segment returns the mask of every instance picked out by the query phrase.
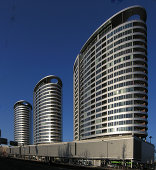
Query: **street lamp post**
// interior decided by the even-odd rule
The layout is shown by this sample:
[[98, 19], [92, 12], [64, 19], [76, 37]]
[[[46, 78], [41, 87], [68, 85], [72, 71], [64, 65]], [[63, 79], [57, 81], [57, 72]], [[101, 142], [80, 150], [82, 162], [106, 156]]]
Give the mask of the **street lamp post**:
[[151, 144], [151, 140], [152, 136], [148, 137], [150, 138], [150, 142]]

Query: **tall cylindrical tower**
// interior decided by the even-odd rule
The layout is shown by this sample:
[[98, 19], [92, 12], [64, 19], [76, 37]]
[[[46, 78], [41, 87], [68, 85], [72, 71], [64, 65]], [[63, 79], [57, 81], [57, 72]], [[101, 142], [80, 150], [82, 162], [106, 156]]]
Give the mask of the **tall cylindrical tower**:
[[22, 100], [21, 100], [17, 102], [16, 102], [14, 106], [14, 139], [17, 143], [18, 141], [18, 145], [29, 145], [30, 143], [30, 136], [31, 138], [30, 133], [31, 135], [30, 128], [30, 123], [32, 107], [31, 104], [26, 101]]
[[38, 82], [34, 89], [33, 104], [33, 108], [34, 128], [34, 144], [46, 143], [57, 142], [61, 142], [62, 140], [62, 83], [61, 79], [55, 76], [50, 75], [46, 77], [45, 77]]
[[74, 74], [73, 72], [74, 80], [74, 140], [79, 140], [83, 139], [96, 138], [107, 136], [126, 135], [131, 134], [145, 139], [147, 135], [148, 99], [148, 77], [147, 54], [147, 39], [146, 16], [146, 12], [144, 8], [140, 6], [132, 6], [121, 11], [114, 15], [98, 28], [85, 43], [75, 61], [74, 66]]

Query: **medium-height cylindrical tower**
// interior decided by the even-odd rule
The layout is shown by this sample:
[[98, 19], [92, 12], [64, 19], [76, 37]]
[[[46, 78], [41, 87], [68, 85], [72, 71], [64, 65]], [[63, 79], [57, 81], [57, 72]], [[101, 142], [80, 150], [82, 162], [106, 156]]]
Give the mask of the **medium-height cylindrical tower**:
[[30, 143], [31, 134], [30, 130], [31, 116], [32, 107], [31, 104], [26, 101], [22, 100], [21, 100], [17, 102], [16, 102], [14, 106], [14, 139], [17, 143], [18, 141], [18, 145], [29, 145]]
[[109, 19], [96, 30], [87, 41], [82, 48], [74, 63], [74, 68], [73, 72], [74, 76], [74, 140], [79, 140], [83, 139], [96, 138], [107, 136], [120, 135], [126, 135], [131, 134], [145, 139], [147, 135], [148, 99], [148, 80], [147, 57], [147, 39], [146, 16], [146, 12], [144, 8], [140, 6], [133, 6], [120, 11]]
[[49, 75], [40, 80], [37, 84], [34, 89], [33, 102], [33, 107], [34, 127], [34, 144], [46, 143], [57, 142], [61, 142], [62, 140], [62, 83], [61, 79], [55, 76], [51, 75]]

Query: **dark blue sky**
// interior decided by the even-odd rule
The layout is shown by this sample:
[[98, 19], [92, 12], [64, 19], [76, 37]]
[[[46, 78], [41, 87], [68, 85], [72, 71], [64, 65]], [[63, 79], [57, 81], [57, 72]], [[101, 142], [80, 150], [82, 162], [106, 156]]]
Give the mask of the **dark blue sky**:
[[129, 6], [136, 5], [141, 5], [146, 8], [148, 17], [147, 19], [148, 31], [148, 44], [149, 86], [149, 116], [148, 133], [153, 137], [152, 141], [156, 144], [156, 115], [155, 111], [156, 101], [156, 54], [155, 49], [156, 31], [156, 0], [1, 0], [0, 3], [0, 83], [0, 128], [2, 131], [2, 137], [5, 137], [13, 141], [13, 106], [16, 101], [21, 100], [26, 100], [32, 104], [33, 104], [33, 89], [38, 81], [45, 76], [50, 75], [55, 75], [61, 77], [63, 84], [63, 141], [73, 141], [73, 63], [82, 46], [92, 33], [104, 22], [115, 13]]

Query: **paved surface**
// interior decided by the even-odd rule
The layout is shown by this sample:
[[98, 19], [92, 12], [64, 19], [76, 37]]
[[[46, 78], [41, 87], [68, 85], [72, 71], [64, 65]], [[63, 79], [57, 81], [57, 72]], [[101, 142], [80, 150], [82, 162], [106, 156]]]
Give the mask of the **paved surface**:
[[43, 163], [30, 161], [19, 160], [7, 158], [0, 157], [0, 170], [70, 170], [68, 169], [73, 170], [76, 168], [67, 167], [59, 166], [61, 167], [54, 165], [48, 165]]
[[[114, 169], [108, 168], [109, 169], [102, 168], [80, 167], [73, 166], [61, 165], [56, 164], [50, 165], [40, 162], [24, 160], [9, 158], [4, 157], [0, 157], [0, 170], [82, 170], [80, 169], [85, 170], [117, 170], [113, 168]], [[135, 169], [130, 169], [133, 170]], [[149, 170], [148, 168], [147, 170]]]

